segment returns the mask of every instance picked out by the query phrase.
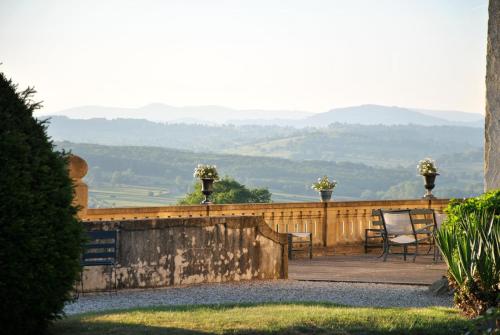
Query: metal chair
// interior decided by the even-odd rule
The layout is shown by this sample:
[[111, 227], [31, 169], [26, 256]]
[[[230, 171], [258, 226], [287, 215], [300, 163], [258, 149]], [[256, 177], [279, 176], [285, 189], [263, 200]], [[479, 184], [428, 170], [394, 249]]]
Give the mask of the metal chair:
[[82, 248], [84, 249], [81, 260], [82, 271], [81, 274], [81, 291], [83, 295], [83, 268], [87, 266], [107, 266], [110, 268], [109, 277], [109, 281], [111, 284], [114, 273], [114, 291], [116, 292], [117, 288], [116, 267], [117, 241], [117, 230], [113, 230], [111, 231], [89, 231], [87, 234], [88, 239]]
[[[372, 218], [377, 218], [370, 221], [373, 228], [369, 228], [365, 229], [364, 249], [365, 255], [370, 248], [383, 248], [383, 242], [384, 238], [383, 236], [384, 232], [383, 225], [381, 217], [381, 209], [374, 209], [371, 214]], [[384, 254], [383, 252], [379, 257], [383, 256]]]
[[429, 254], [433, 249], [433, 260], [436, 261], [437, 259], [437, 250], [435, 242], [435, 238], [434, 233], [439, 228], [440, 224], [439, 218], [441, 214], [435, 213], [434, 209], [426, 208], [422, 208], [420, 209], [413, 209], [410, 211], [412, 216], [414, 226], [416, 230], [420, 231], [419, 235], [428, 237], [427, 241], [423, 241], [430, 246], [426, 254]]
[[415, 246], [415, 251], [413, 255], [413, 261], [415, 261], [418, 251], [419, 243], [426, 241], [432, 241], [433, 235], [434, 224], [426, 225], [423, 227], [416, 227], [417, 222], [413, 221], [411, 210], [393, 210], [389, 211], [385, 210], [381, 210], [381, 214], [384, 232], [384, 262], [385, 262], [389, 253], [391, 253], [391, 246], [396, 246], [403, 247], [403, 257], [405, 261], [408, 253], [408, 246]]

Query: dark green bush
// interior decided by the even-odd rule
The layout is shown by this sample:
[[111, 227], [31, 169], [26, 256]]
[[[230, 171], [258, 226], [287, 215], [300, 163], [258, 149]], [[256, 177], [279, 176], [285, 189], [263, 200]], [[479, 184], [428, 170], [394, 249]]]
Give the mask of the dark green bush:
[[500, 210], [500, 191], [492, 191], [478, 197], [460, 201], [452, 201], [447, 208], [448, 220], [437, 232], [436, 241], [448, 266], [448, 277], [450, 284], [455, 290], [454, 297], [456, 306], [460, 308], [466, 315], [473, 317], [484, 314], [490, 308], [499, 307], [500, 299], [500, 216], [496, 215]]
[[39, 334], [45, 332], [49, 323], [60, 315], [66, 301], [71, 298], [72, 287], [80, 272], [79, 259], [82, 236], [82, 227], [76, 216], [77, 209], [72, 205], [73, 187], [67, 168], [67, 154], [55, 151], [52, 143], [47, 136], [45, 122], [37, 121], [32, 114], [40, 105], [30, 100], [34, 90], [30, 89], [20, 92], [13, 83], [0, 72], [0, 285], [0, 321], [2, 334]]

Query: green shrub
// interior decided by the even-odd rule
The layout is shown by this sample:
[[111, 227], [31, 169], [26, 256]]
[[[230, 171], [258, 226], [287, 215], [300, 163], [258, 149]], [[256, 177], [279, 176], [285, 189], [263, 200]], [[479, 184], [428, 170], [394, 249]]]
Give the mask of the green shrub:
[[455, 290], [455, 304], [467, 315], [472, 317], [484, 314], [491, 307], [498, 307], [500, 300], [500, 217], [495, 215], [500, 193], [495, 190], [479, 197], [460, 202], [451, 202], [448, 208], [449, 220], [437, 231], [436, 241], [448, 266], [448, 277], [450, 284]]
[[[249, 189], [244, 185], [229, 177], [225, 176], [219, 181], [214, 184], [214, 192], [210, 199], [216, 204], [248, 203], [267, 203], [271, 202], [271, 193], [265, 188], [261, 188]], [[186, 195], [186, 196], [178, 202], [183, 205], [192, 204], [200, 204], [204, 197], [201, 191], [201, 182], [196, 182], [194, 186], [194, 191]]]
[[47, 136], [45, 123], [36, 120], [31, 114], [40, 106], [31, 100], [34, 89], [28, 89], [22, 92], [17, 91], [17, 87], [0, 72], [0, 258], [0, 321], [2, 334], [41, 334], [46, 330], [49, 323], [60, 315], [66, 301], [71, 298], [72, 287], [79, 274], [79, 259], [82, 234], [82, 226], [76, 218], [76, 208], [72, 206], [73, 186], [67, 170], [67, 154], [54, 151], [53, 145]]
[[500, 190], [493, 190], [476, 197], [469, 198], [465, 199], [452, 199], [449, 204], [446, 210], [447, 214], [447, 219], [444, 225], [451, 225], [455, 224], [461, 220], [462, 214], [469, 213], [474, 213], [480, 211], [485, 211], [491, 213], [495, 213], [500, 216]]

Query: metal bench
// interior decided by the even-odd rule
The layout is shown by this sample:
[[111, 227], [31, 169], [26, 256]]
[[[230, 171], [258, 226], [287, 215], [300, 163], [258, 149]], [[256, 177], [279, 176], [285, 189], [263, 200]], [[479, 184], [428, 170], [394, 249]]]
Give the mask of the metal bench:
[[[429, 253], [434, 244], [434, 233], [436, 226], [434, 212], [428, 209], [420, 209], [408, 210], [380, 210], [384, 230], [383, 234], [384, 240], [384, 261], [386, 261], [387, 257], [391, 252], [391, 246], [403, 247], [403, 256], [405, 261], [408, 253], [408, 246], [414, 246], [415, 250], [413, 254], [413, 261], [415, 261], [419, 250], [419, 246], [427, 242], [429, 249], [427, 253]], [[423, 218], [414, 218], [418, 215], [423, 215]], [[432, 214], [432, 219], [425, 216], [429, 214]], [[434, 253], [434, 260], [437, 258]]]
[[[293, 259], [293, 253], [297, 251], [304, 251], [309, 252], [309, 258], [312, 259], [312, 233], [308, 232], [288, 232], [288, 255], [289, 259]], [[299, 248], [294, 246], [301, 245], [305, 245], [307, 246], [304, 248]]]
[[83, 293], [83, 267], [100, 266], [107, 266], [110, 268], [109, 275], [109, 282], [112, 283], [113, 275], [114, 273], [114, 285], [113, 290], [117, 291], [116, 265], [117, 243], [117, 230], [111, 231], [91, 231], [87, 232], [87, 241], [83, 246], [83, 253], [81, 259], [82, 272], [81, 273], [81, 292]]
[[[372, 228], [365, 229], [364, 252], [368, 253], [369, 249], [375, 248], [379, 248], [383, 249], [384, 245], [384, 231], [381, 213], [382, 209], [374, 209], [372, 212]], [[433, 225], [437, 228], [445, 216], [444, 214], [437, 214], [433, 209], [425, 208], [419, 209], [410, 209], [410, 215], [412, 216], [414, 224], [416, 225], [418, 230], [426, 226]], [[426, 243], [430, 244], [430, 248], [434, 247], [434, 239], [432, 239]], [[434, 248], [435, 253], [436, 255], [436, 248]]]

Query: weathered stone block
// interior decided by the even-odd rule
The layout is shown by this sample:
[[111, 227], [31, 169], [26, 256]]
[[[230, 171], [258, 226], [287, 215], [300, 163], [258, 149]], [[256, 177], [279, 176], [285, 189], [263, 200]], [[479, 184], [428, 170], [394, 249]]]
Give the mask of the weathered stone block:
[[[141, 288], [210, 282], [216, 282], [261, 279], [287, 279], [287, 240], [285, 234], [276, 233], [267, 226], [262, 217], [233, 217], [224, 217], [132, 220], [120, 221], [97, 221], [85, 223], [89, 230], [111, 230], [118, 229], [117, 282], [119, 288]], [[113, 286], [109, 282], [109, 267], [87, 267], [84, 273], [84, 291], [101, 290]]]

